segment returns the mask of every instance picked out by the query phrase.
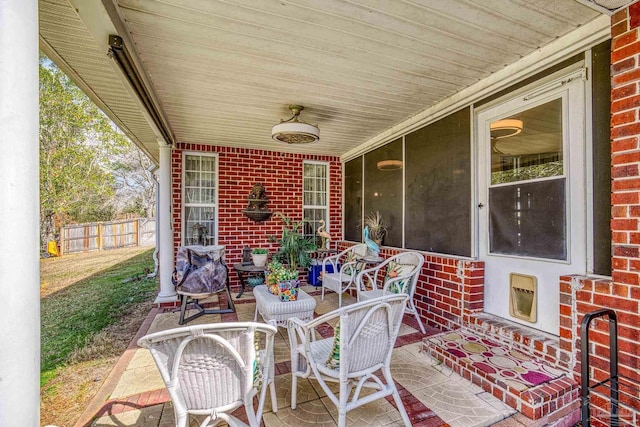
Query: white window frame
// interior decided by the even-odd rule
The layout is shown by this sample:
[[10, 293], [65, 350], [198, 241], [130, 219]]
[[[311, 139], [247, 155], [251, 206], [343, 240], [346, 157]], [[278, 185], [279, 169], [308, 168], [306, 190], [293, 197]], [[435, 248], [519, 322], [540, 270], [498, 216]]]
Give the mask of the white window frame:
[[[326, 231], [330, 232], [331, 227], [329, 217], [330, 193], [330, 183], [329, 174], [330, 170], [328, 162], [305, 160], [303, 161], [302, 176], [302, 217], [305, 218], [305, 212], [309, 209], [320, 210], [324, 210], [325, 214], [324, 216]], [[326, 188], [325, 195], [326, 205], [309, 205], [305, 204], [305, 170], [306, 165], [324, 166], [326, 170], [325, 178], [326, 182]], [[305, 237], [316, 237], [315, 230], [312, 235], [305, 235]], [[321, 179], [314, 175], [313, 179]]]
[[[182, 154], [182, 169], [181, 173], [182, 183], [182, 192], [181, 196], [182, 212], [181, 218], [182, 232], [181, 240], [183, 245], [189, 245], [187, 239], [191, 234], [190, 227], [187, 227], [186, 211], [188, 207], [210, 207], [214, 212], [214, 222], [213, 239], [208, 241], [207, 244], [214, 245], [218, 245], [219, 213], [218, 205], [219, 191], [219, 155], [216, 153], [206, 153], [195, 151], [184, 151]], [[215, 174], [215, 181], [214, 185], [215, 193], [214, 199], [212, 203], [187, 203], [186, 196], [186, 160], [188, 156], [210, 157], [214, 158], [215, 165], [213, 173]]]

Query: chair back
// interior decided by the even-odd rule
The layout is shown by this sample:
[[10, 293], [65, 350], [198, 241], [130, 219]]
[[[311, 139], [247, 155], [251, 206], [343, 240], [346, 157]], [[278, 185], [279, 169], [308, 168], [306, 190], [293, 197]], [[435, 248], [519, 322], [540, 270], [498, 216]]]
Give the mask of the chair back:
[[271, 325], [249, 322], [189, 326], [158, 332], [142, 337], [138, 342], [139, 346], [149, 349], [166, 385], [177, 412], [210, 411], [223, 412], [232, 410], [245, 403], [254, 387], [255, 368], [257, 363], [256, 338], [261, 336], [266, 349], [265, 357], [272, 357], [273, 339], [276, 329]]
[[346, 249], [337, 255], [336, 257], [340, 266], [341, 271], [345, 274], [356, 276], [355, 275], [359, 272], [357, 271], [358, 265], [355, 260], [365, 257], [367, 253], [367, 248], [366, 244], [356, 244]]
[[[406, 293], [410, 299], [413, 298], [418, 279], [424, 263], [424, 256], [417, 252], [403, 252], [389, 258], [386, 263], [386, 269], [387, 269], [384, 288], [387, 292], [402, 293]], [[394, 274], [394, 268], [395, 270], [397, 274]]]
[[340, 363], [341, 377], [344, 371], [347, 374], [371, 369], [375, 370], [386, 364], [390, 363], [390, 359], [402, 320], [407, 299], [407, 295], [389, 295], [363, 302], [357, 303], [341, 309], [340, 316]]

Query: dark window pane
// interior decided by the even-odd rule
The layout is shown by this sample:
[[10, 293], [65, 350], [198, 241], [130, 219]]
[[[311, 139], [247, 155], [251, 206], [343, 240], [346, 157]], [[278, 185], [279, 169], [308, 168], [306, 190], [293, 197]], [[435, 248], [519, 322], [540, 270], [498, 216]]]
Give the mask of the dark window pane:
[[364, 158], [364, 216], [379, 210], [387, 230], [383, 239], [382, 244], [387, 246], [402, 247], [402, 189], [403, 169], [396, 167], [389, 163], [390, 160], [401, 161], [402, 157], [402, 138], [366, 154]]
[[471, 256], [471, 186], [470, 109], [466, 108], [414, 132], [406, 136], [405, 143], [406, 205], [405, 224], [405, 244], [406, 248], [463, 256]]
[[347, 162], [344, 167], [345, 174], [344, 181], [344, 239], [350, 241], [361, 241], [362, 199], [362, 157], [359, 157]]
[[490, 240], [490, 252], [496, 254], [503, 254], [562, 260], [567, 259], [565, 200], [565, 178], [553, 180], [519, 184], [490, 188], [489, 192], [490, 220], [489, 228]]

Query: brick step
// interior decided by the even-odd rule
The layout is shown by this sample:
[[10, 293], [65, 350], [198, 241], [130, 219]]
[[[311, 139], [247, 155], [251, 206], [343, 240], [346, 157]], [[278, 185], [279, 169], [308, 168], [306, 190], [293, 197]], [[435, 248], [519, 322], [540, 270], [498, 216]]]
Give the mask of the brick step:
[[470, 316], [465, 327], [474, 331], [479, 335], [500, 343], [506, 347], [515, 349], [534, 356], [537, 360], [543, 360], [549, 364], [565, 371], [571, 371], [570, 365], [572, 356], [570, 352], [561, 349], [558, 337], [521, 324], [515, 323], [487, 313], [479, 313]]
[[[474, 366], [474, 362], [465, 357], [460, 357], [453, 354], [442, 346], [442, 342], [439, 338], [453, 332], [457, 332], [481, 339], [494, 340], [478, 334], [476, 330], [468, 328], [462, 328], [456, 331], [446, 332], [423, 339], [423, 351], [431, 357], [442, 362], [445, 366], [493, 395], [532, 420], [539, 420], [541, 425], [571, 425], [579, 416], [579, 387], [577, 383], [569, 373], [559, 373], [561, 376], [541, 384], [532, 386], [523, 390], [517, 388], [492, 376], [484, 370]], [[545, 363], [531, 354], [523, 352], [533, 359], [535, 363]], [[504, 347], [505, 351], [513, 350], [513, 346]], [[502, 349], [502, 343], [492, 342]]]

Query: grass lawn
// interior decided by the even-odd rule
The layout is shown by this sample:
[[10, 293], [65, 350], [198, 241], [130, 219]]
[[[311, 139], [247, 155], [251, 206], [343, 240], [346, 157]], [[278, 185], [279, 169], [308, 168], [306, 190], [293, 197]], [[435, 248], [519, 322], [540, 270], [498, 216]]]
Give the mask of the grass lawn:
[[158, 289], [157, 278], [147, 279], [146, 274], [153, 270], [152, 248], [128, 248], [99, 252], [69, 255], [41, 260], [41, 423], [45, 425], [51, 423], [61, 427], [73, 425], [107, 376], [111, 368], [126, 348], [150, 310]]

